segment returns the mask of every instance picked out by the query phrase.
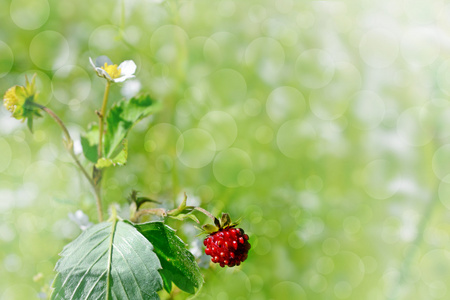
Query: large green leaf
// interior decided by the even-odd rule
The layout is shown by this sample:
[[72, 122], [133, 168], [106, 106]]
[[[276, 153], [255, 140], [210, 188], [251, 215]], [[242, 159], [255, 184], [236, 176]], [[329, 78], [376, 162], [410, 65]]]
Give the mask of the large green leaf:
[[65, 246], [61, 254], [61, 258], [57, 263], [55, 268], [58, 273], [53, 283], [53, 291], [51, 299], [118, 299], [122, 300], [151, 299], [159, 299], [157, 291], [162, 289], [162, 280], [158, 271], [161, 267], [158, 257], [154, 254], [152, 244], [132, 226], [124, 222], [118, 220], [111, 222], [106, 222], [90, 227], [71, 243]]
[[187, 250], [184, 242], [175, 234], [175, 230], [159, 221], [157, 222], [151, 222], [140, 224], [135, 224], [136, 229], [154, 245], [154, 250], [160, 260], [162, 267], [161, 273], [164, 283], [164, 287], [169, 293], [171, 290], [172, 282], [181, 289], [192, 294], [196, 292], [196, 290], [200, 289], [203, 283], [203, 279], [197, 263], [194, 256]]
[[132, 98], [129, 100], [124, 100], [120, 101], [114, 106], [111, 109], [106, 120], [107, 124], [107, 131], [105, 137], [104, 148], [105, 158], [111, 158], [117, 148], [122, 142], [122, 141], [127, 135], [131, 128], [138, 122], [155, 111], [156, 108], [155, 101], [147, 95], [143, 95], [141, 96]]

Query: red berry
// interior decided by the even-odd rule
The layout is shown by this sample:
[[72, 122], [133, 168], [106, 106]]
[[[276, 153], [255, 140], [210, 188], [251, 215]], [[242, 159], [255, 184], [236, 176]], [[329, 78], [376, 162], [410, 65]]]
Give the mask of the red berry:
[[242, 229], [236, 229], [232, 227], [226, 227], [228, 228], [223, 228], [218, 231], [211, 234], [204, 240], [204, 245], [206, 246], [205, 253], [211, 257], [212, 262], [219, 263], [221, 267], [227, 266], [231, 267], [240, 265], [240, 263], [246, 260], [248, 251], [251, 247], [248, 241], [249, 237]]

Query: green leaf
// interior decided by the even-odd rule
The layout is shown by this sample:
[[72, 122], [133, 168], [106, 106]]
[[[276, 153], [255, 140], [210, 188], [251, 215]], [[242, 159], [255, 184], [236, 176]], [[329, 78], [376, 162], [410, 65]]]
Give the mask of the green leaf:
[[86, 133], [81, 135], [81, 143], [83, 151], [83, 152], [86, 158], [92, 162], [96, 163], [98, 159], [98, 144], [99, 134], [98, 125], [96, 124], [91, 124], [88, 129]]
[[77, 239], [65, 246], [61, 254], [61, 258], [57, 263], [55, 269], [58, 273], [53, 283], [53, 291], [50, 299], [128, 299], [132, 300], [139, 299], [159, 299], [157, 292], [162, 289], [162, 279], [158, 271], [162, 267], [153, 249], [152, 244], [133, 227], [126, 222], [117, 221], [100, 223], [85, 230]]
[[107, 117], [107, 131], [105, 136], [104, 149], [105, 157], [110, 159], [123, 140], [134, 125], [145, 117], [153, 113], [156, 109], [155, 101], [148, 95], [142, 95], [140, 96], [131, 98], [130, 100], [122, 100], [112, 107]]
[[154, 250], [160, 260], [162, 267], [160, 272], [164, 282], [164, 287], [169, 293], [171, 290], [172, 282], [180, 289], [189, 293], [193, 294], [200, 289], [203, 284], [203, 279], [197, 263], [194, 256], [187, 249], [183, 241], [176, 235], [174, 230], [162, 222], [157, 221], [140, 224], [134, 224], [135, 228], [153, 244], [155, 248]]
[[121, 151], [113, 158], [102, 158], [98, 160], [95, 166], [98, 169], [104, 168], [112, 166], [122, 166], [126, 164], [128, 155], [128, 144], [127, 140], [123, 140], [123, 147]]

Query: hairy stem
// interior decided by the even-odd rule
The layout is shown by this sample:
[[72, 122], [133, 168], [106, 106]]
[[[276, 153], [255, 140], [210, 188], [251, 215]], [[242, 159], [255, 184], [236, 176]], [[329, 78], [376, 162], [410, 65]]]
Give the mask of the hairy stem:
[[206, 210], [200, 207], [194, 207], [194, 209], [201, 212], [207, 216], [215, 223], [216, 223], [216, 220], [219, 220], [209, 212]]
[[[69, 153], [74, 160], [76, 164], [90, 184], [94, 188], [94, 193], [97, 199], [99, 198], [99, 194], [97, 188], [97, 186], [92, 178], [83, 166], [74, 152], [73, 145], [73, 141], [67, 128], [63, 122], [52, 110], [47, 107], [34, 102], [31, 104], [37, 107], [48, 114], [48, 115], [52, 117], [55, 122], [60, 126], [64, 134], [65, 138], [64, 143]], [[101, 210], [101, 205], [100, 207], [99, 220], [102, 221]]]
[[92, 187], [96, 187], [92, 179], [89, 175], [85, 168], [82, 165], [75, 154], [73, 148], [73, 141], [68, 131], [68, 130], [61, 119], [50, 109], [42, 105], [35, 103], [32, 104], [34, 105], [42, 110], [52, 117], [56, 123], [60, 126], [65, 136], [66, 141], [65, 139], [64, 143], [69, 153], [86, 178], [92, 186]]

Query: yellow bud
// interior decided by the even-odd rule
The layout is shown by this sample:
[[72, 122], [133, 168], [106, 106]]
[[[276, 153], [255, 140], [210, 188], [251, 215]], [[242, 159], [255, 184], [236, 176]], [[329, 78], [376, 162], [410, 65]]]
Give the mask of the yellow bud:
[[7, 90], [3, 98], [4, 104], [4, 105], [10, 112], [14, 113], [15, 110], [17, 105], [19, 104], [19, 101], [16, 94], [16, 87], [18, 86], [13, 86]]
[[6, 109], [11, 112], [13, 117], [19, 120], [28, 118], [33, 114], [35, 114], [35, 110], [29, 107], [25, 107], [27, 103], [33, 103], [37, 95], [35, 88], [35, 76], [33, 76], [31, 83], [26, 78], [26, 86], [20, 86], [16, 85], [8, 89], [5, 93], [3, 97], [3, 103]]

